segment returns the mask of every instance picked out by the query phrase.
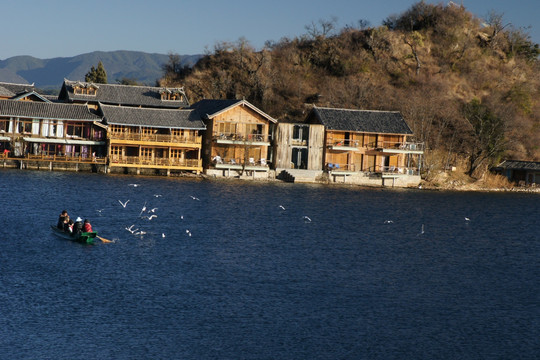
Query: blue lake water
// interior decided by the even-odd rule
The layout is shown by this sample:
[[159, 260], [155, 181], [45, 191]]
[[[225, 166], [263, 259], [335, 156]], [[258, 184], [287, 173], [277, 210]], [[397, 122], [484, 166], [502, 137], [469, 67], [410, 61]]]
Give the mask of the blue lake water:
[[[0, 199], [4, 216], [0, 232], [0, 359], [535, 359], [540, 352], [540, 194], [435, 192], [412, 190], [370, 189], [291, 184], [213, 181], [16, 170], [1, 170]], [[57, 238], [49, 229], [64, 208], [74, 217], [88, 218], [100, 235], [115, 242], [87, 246]], [[125, 228], [131, 228], [145, 233], [136, 236]], [[140, 216], [145, 205], [143, 216], [158, 215], [150, 221]], [[124, 209], [117, 200], [128, 203]]]

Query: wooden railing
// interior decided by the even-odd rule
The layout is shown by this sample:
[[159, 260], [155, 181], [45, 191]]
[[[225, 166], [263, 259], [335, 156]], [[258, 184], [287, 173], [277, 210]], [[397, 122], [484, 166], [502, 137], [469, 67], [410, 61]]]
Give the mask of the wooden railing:
[[22, 158], [15, 158], [18, 159], [24, 159], [40, 161], [68, 162], [77, 163], [89, 163], [106, 164], [106, 157], [97, 157], [87, 156], [77, 155], [79, 156], [71, 155], [41, 154], [28, 154]]
[[127, 133], [108, 133], [108, 139], [119, 140], [141, 141], [152, 142], [166, 142], [171, 143], [194, 144], [202, 144], [202, 136], [181, 136], [162, 134], [149, 134]]
[[110, 165], [136, 165], [153, 166], [176, 167], [184, 167], [197, 168], [202, 167], [202, 161], [199, 159], [187, 159], [165, 158], [157, 158], [151, 159], [141, 158], [137, 156], [125, 156], [121, 157], [112, 155], [110, 158]]
[[248, 142], [270, 142], [270, 135], [266, 134], [251, 134], [235, 133], [231, 133], [213, 132], [213, 140], [228, 140]]
[[268, 167], [268, 163], [267, 163], [266, 159], [261, 159], [257, 160], [253, 158], [249, 158], [247, 161], [243, 159], [239, 158], [225, 158], [223, 159], [219, 157], [213, 157], [215, 158], [211, 161], [215, 165], [226, 165], [255, 166]]

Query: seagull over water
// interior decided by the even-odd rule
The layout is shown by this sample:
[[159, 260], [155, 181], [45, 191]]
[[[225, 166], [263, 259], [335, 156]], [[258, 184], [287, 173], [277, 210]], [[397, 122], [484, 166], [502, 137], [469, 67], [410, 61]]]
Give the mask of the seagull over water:
[[279, 209], [280, 208], [283, 210], [285, 210], [285, 207], [283, 205], [279, 205]]
[[464, 221], [469, 221], [471, 220], [467, 217], [463, 218], [466, 220]]
[[140, 185], [138, 184], [128, 184], [128, 186], [138, 187]]
[[126, 208], [127, 204], [130, 200], [127, 200], [124, 204], [122, 201], [118, 200], [118, 202], [123, 206], [121, 207]]
[[417, 235], [419, 236], [423, 234], [424, 234], [424, 224], [422, 224], [421, 228], [421, 232]]
[[153, 218], [157, 218], [157, 215], [152, 215], [148, 217], [149, 216], [145, 216], [145, 218], [149, 219], [147, 220], [152, 220]]
[[187, 229], [186, 228], [186, 232], [190, 238], [192, 236], [191, 232]]
[[307, 216], [303, 216], [304, 221], [307, 222], [311, 222], [312, 220]]
[[391, 220], [387, 220], [383, 223], [388, 224], [393, 223], [393, 221]]
[[200, 199], [194, 196], [190, 195], [190, 197], [194, 200], [200, 200]]

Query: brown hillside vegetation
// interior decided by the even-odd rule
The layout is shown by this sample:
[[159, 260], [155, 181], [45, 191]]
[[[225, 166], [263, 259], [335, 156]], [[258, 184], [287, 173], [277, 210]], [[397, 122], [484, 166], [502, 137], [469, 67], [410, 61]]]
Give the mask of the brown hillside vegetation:
[[482, 22], [463, 7], [454, 4], [434, 5], [418, 2], [403, 14], [389, 16], [380, 27], [349, 26], [337, 31], [334, 21], [322, 21], [306, 26], [307, 34], [300, 37], [269, 43], [262, 51], [255, 51], [244, 38], [235, 43], [220, 43], [191, 69], [176, 66], [177, 55], [170, 54], [170, 62], [164, 68], [164, 76], [160, 81], [163, 86], [184, 86], [192, 103], [204, 98], [244, 98], [281, 121], [302, 121], [311, 105], [346, 108], [401, 111], [419, 141], [425, 141], [428, 151], [425, 158], [426, 169], [438, 169], [465, 161], [465, 170], [472, 176], [503, 158], [540, 161], [539, 49], [522, 30], [503, 25], [502, 16], [494, 13]]

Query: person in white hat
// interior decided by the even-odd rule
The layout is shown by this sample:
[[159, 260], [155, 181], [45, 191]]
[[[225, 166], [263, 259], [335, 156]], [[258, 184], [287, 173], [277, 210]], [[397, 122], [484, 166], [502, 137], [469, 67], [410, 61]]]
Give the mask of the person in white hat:
[[82, 231], [83, 225], [82, 219], [79, 217], [78, 216], [74, 224], [73, 229], [73, 234], [74, 236], [78, 236]]

